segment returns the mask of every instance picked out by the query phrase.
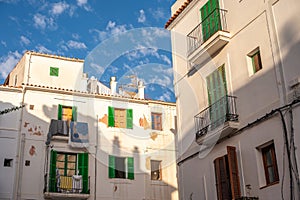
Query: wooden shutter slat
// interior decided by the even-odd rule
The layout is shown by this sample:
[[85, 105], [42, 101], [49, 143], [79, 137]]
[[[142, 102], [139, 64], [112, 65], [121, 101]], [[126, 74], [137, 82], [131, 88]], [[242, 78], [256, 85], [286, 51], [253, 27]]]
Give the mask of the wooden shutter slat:
[[72, 108], [72, 121], [77, 121], [77, 108], [78, 107], [74, 106]]
[[108, 126], [110, 127], [114, 127], [115, 126], [114, 117], [114, 108], [112, 107], [108, 107]]
[[60, 120], [62, 120], [62, 111], [63, 107], [60, 103], [58, 106], [58, 115], [57, 119]]
[[55, 150], [51, 150], [50, 155], [50, 173], [49, 171], [50, 175], [49, 186], [49, 191], [51, 192], [55, 192], [57, 191], [56, 184], [56, 162], [57, 152]]
[[128, 171], [127, 178], [131, 180], [135, 179], [134, 178], [134, 158], [132, 157], [128, 157], [127, 160], [127, 165]]
[[227, 146], [228, 161], [230, 177], [231, 189], [231, 191], [233, 199], [236, 199], [240, 197], [241, 196], [240, 185], [238, 169], [237, 157], [236, 152], [236, 148], [232, 146]]
[[134, 128], [133, 127], [133, 110], [131, 109], [127, 109], [126, 112], [126, 127], [130, 129]]
[[109, 178], [115, 178], [115, 157], [111, 155], [109, 155]]
[[78, 156], [78, 165], [79, 175], [82, 175], [82, 184], [83, 188], [82, 189], [82, 193], [83, 193], [87, 194], [89, 189], [88, 186], [88, 153], [79, 153]]

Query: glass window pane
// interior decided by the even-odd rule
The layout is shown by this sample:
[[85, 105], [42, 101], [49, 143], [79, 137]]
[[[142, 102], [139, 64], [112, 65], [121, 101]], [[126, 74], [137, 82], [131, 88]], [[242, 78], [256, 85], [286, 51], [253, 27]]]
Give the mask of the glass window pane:
[[273, 167], [269, 167], [268, 169], [269, 179], [269, 183], [271, 183], [275, 181], [275, 176]]
[[58, 168], [64, 169], [65, 163], [63, 162], [57, 161], [56, 166]]
[[57, 154], [57, 161], [65, 161], [65, 154]]
[[75, 162], [76, 160], [76, 155], [68, 155], [68, 162], [71, 161], [71, 162]]
[[76, 167], [76, 163], [68, 163], [67, 166], [68, 169], [74, 169], [74, 171]]
[[69, 170], [71, 169], [67, 170], [67, 176], [72, 176], [76, 174], [75, 171], [76, 170]]

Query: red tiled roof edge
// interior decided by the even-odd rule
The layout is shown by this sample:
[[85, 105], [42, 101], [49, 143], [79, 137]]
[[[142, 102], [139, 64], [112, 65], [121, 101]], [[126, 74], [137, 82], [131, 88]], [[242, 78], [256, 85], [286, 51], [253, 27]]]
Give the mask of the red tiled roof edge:
[[169, 18], [169, 19], [166, 23], [164, 27], [166, 30], [170, 24], [180, 15], [183, 11], [193, 0], [186, 0], [182, 6], [173, 14], [173, 16]]

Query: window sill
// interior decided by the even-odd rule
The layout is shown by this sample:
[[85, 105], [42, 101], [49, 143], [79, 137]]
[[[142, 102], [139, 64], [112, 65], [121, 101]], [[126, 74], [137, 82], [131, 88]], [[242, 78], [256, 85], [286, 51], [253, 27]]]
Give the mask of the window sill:
[[263, 189], [268, 187], [271, 186], [278, 184], [279, 184], [279, 181], [275, 181], [275, 182], [268, 184], [259, 188], [259, 189]]
[[67, 134], [66, 136], [60, 135], [53, 135], [51, 139], [54, 140], [68, 141], [69, 140], [69, 136]]
[[133, 180], [128, 179], [114, 178], [110, 178], [110, 183], [117, 184], [132, 184], [132, 182]]
[[161, 180], [151, 180], [151, 185], [157, 185], [164, 186], [168, 186], [168, 184], [167, 184]]

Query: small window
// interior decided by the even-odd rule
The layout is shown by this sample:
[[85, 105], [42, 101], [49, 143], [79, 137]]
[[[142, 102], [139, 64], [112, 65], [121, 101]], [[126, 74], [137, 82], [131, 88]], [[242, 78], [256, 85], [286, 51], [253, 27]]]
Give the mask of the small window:
[[257, 72], [262, 69], [262, 65], [261, 56], [259, 48], [256, 48], [256, 49], [252, 51], [247, 55], [249, 72], [250, 72], [251, 75], [256, 73]]
[[125, 128], [132, 129], [133, 127], [133, 113], [132, 109], [123, 109], [111, 107], [108, 107], [108, 127], [112, 127]]
[[160, 113], [151, 113], [152, 129], [155, 130], [162, 130], [162, 114]]
[[162, 180], [162, 176], [161, 163], [163, 161], [151, 160], [151, 180]]
[[268, 185], [279, 181], [278, 171], [277, 166], [276, 156], [275, 152], [274, 143], [271, 144], [261, 149], [263, 161], [264, 170], [265, 172], [266, 184]]
[[129, 179], [133, 180], [134, 178], [134, 161], [133, 157], [118, 157], [110, 155], [109, 156], [109, 178], [116, 178], [125, 179]]
[[55, 67], [50, 67], [50, 76], [57, 76], [58, 78], [59, 74], [59, 68]]
[[58, 105], [58, 120], [71, 121], [77, 121], [77, 107], [73, 106], [74, 107], [68, 106]]
[[4, 161], [4, 167], [12, 167], [13, 163], [13, 159], [11, 159], [5, 158]]
[[30, 166], [30, 160], [26, 160], [25, 162], [25, 166]]

